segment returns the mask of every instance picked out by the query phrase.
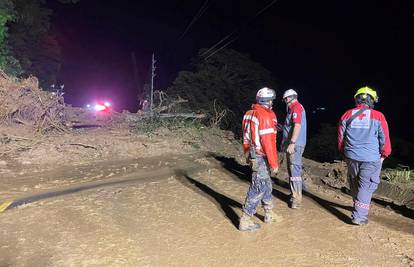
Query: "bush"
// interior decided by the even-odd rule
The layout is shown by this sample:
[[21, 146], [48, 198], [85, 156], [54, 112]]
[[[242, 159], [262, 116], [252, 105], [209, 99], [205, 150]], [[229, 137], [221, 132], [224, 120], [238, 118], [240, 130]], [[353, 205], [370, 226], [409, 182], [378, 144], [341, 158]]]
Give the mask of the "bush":
[[10, 48], [8, 44], [8, 28], [7, 24], [14, 20], [15, 16], [13, 8], [13, 3], [9, 0], [1, 0], [5, 2], [0, 3], [0, 71], [4, 71], [6, 73], [10, 75], [17, 76], [22, 73], [22, 69], [18, 60], [12, 56]]
[[156, 130], [163, 128], [170, 130], [170, 131], [182, 129], [191, 129], [201, 133], [201, 129], [205, 127], [199, 120], [180, 118], [161, 118], [155, 115], [150, 117], [144, 118], [135, 124], [134, 132], [149, 135], [156, 133]]

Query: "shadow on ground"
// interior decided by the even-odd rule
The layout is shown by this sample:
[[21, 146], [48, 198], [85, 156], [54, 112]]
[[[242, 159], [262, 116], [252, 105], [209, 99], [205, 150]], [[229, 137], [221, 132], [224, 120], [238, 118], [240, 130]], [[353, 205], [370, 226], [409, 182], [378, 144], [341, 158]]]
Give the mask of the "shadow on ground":
[[209, 200], [216, 205], [231, 222], [234, 227], [238, 228], [239, 221], [239, 217], [234, 210], [235, 208], [242, 209], [242, 204], [214, 190], [210, 187], [192, 178], [186, 173], [180, 170], [176, 170], [176, 177], [179, 182], [196, 193], [201, 195]]
[[[321, 207], [346, 224], [352, 224], [350, 216], [349, 216], [339, 209], [350, 211], [354, 210], [352, 206], [343, 205], [324, 199], [309, 191], [304, 191], [303, 195], [319, 205]], [[251, 181], [251, 172], [250, 167], [239, 164], [235, 159], [214, 154], [209, 155], [222, 164], [222, 167], [227, 170], [236, 181], [242, 181], [248, 183]], [[414, 229], [409, 224], [404, 226], [398, 225], [393, 221], [382, 216], [371, 215], [369, 219], [387, 227], [392, 228], [398, 231], [403, 231], [409, 233], [414, 233]], [[390, 208], [395, 212], [407, 218], [414, 219], [414, 211], [411, 210], [405, 207], [400, 206], [374, 198], [372, 201], [384, 207]], [[280, 190], [273, 188], [273, 194], [274, 196], [289, 205], [290, 198], [290, 194], [287, 194]], [[286, 181], [279, 179], [273, 179], [275, 184], [285, 189], [289, 190], [289, 185]]]
[[[316, 203], [338, 219], [348, 224], [351, 224], [351, 220], [350, 217], [338, 209], [344, 209], [350, 211], [352, 210], [352, 206], [347, 206], [335, 203], [324, 199], [308, 191], [304, 191], [303, 195]], [[224, 168], [240, 180], [246, 182], [250, 182], [251, 178], [251, 171], [248, 166], [244, 166], [238, 163], [234, 158], [230, 158], [222, 156], [212, 154], [211, 156], [218, 161], [221, 162], [223, 168]], [[283, 192], [283, 191], [273, 188], [273, 195], [287, 204], [289, 204], [290, 199], [290, 195]], [[289, 184], [281, 179], [273, 179], [276, 184], [285, 189], [289, 189]]]

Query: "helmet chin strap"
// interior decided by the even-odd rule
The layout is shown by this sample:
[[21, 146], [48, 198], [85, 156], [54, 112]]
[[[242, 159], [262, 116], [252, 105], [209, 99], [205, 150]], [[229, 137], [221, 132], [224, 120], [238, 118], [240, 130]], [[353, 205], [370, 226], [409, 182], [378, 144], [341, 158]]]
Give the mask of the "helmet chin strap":
[[268, 103], [264, 104], [265, 103], [261, 103], [259, 104], [267, 108], [272, 108], [273, 105]]
[[264, 102], [258, 104], [260, 104], [261, 105], [268, 108], [272, 108], [273, 104], [273, 102], [271, 101], [267, 101], [267, 103], [262, 103]]
[[369, 108], [373, 109], [375, 104], [375, 102], [372, 98], [372, 97], [367, 96], [364, 100], [363, 98], [357, 100], [356, 103], [357, 104], [364, 104], [368, 106]]
[[292, 103], [295, 99], [296, 98], [290, 97], [290, 99], [287, 103], [286, 101], [286, 105], [288, 105]]

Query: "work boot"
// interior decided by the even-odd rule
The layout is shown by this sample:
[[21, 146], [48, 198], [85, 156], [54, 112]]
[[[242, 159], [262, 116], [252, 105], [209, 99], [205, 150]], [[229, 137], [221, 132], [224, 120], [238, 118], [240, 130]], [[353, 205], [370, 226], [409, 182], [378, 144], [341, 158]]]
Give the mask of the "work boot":
[[293, 200], [292, 198], [290, 207], [293, 209], [299, 209], [301, 206], [301, 202], [298, 201], [294, 199]]
[[252, 232], [257, 230], [260, 229], [260, 225], [256, 223], [255, 223], [251, 220], [251, 216], [250, 216], [245, 213], [244, 212], [242, 216], [240, 219], [239, 226], [239, 230], [242, 231], [250, 231]]
[[277, 222], [281, 222], [283, 219], [282, 217], [277, 215], [271, 210], [265, 210], [264, 222], [267, 223]]

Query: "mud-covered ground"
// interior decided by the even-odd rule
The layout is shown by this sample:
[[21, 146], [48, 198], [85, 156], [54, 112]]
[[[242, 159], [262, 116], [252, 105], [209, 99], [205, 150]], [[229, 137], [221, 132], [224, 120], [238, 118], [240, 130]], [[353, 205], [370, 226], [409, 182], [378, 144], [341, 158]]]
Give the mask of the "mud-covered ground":
[[[285, 185], [286, 173], [282, 170], [273, 187], [275, 211], [284, 219], [280, 222], [266, 225], [262, 222], [263, 212], [260, 208], [255, 219], [263, 228], [254, 233], [243, 233], [236, 230], [249, 179], [249, 170], [238, 162], [238, 150], [226, 136], [205, 136], [201, 143], [188, 133], [189, 139], [182, 141], [187, 136], [178, 134], [156, 136], [151, 140], [130, 135], [106, 138], [98, 130], [94, 135], [87, 137], [98, 141], [91, 142], [74, 135], [71, 142], [96, 147], [102, 142], [117, 142], [123, 138], [127, 144], [133, 137], [140, 141], [130, 143], [130, 154], [110, 157], [99, 156], [97, 160], [75, 156], [86, 149], [103, 151], [78, 145], [66, 145], [71, 148], [80, 147], [77, 153], [73, 152], [65, 164], [52, 166], [38, 163], [37, 149], [20, 153], [13, 158], [3, 158], [0, 189], [1, 201], [8, 199], [14, 200], [14, 204], [0, 215], [0, 266], [409, 266], [414, 264], [414, 221], [389, 209], [374, 204], [371, 210], [369, 225], [362, 227], [350, 225], [349, 220], [352, 201], [349, 196], [314, 183], [309, 178], [303, 208], [299, 210], [290, 210], [287, 204], [289, 193]], [[108, 146], [107, 151], [116, 151], [120, 148]], [[68, 139], [61, 139], [60, 144], [69, 143]], [[138, 149], [150, 145], [152, 150]], [[41, 143], [40, 148], [51, 147]], [[54, 142], [52, 148], [60, 147]]]
[[[93, 166], [89, 169], [81, 169], [86, 177], [100, 177], [83, 182], [77, 170], [72, 177], [70, 169], [56, 178], [69, 180], [69, 186], [54, 186], [38, 189], [36, 194], [26, 198], [27, 203], [8, 210], [0, 215], [0, 266], [252, 266], [283, 266], [287, 265], [308, 266], [408, 266], [414, 257], [414, 221], [394, 212], [375, 205], [371, 211], [370, 222], [365, 228], [348, 225], [352, 202], [348, 196], [309, 184], [303, 208], [299, 210], [292, 210], [287, 207], [288, 192], [281, 181], [274, 185], [274, 199], [277, 213], [283, 217], [283, 222], [266, 225], [262, 223], [262, 229], [256, 233], [240, 233], [236, 227], [248, 184], [247, 169], [230, 158], [199, 155], [170, 155], [166, 157], [152, 158], [151, 162], [156, 164], [138, 167], [139, 162], [110, 162], [106, 165]], [[261, 222], [263, 212], [259, 209], [256, 221]], [[29, 181], [24, 182], [29, 188], [33, 178]]]

